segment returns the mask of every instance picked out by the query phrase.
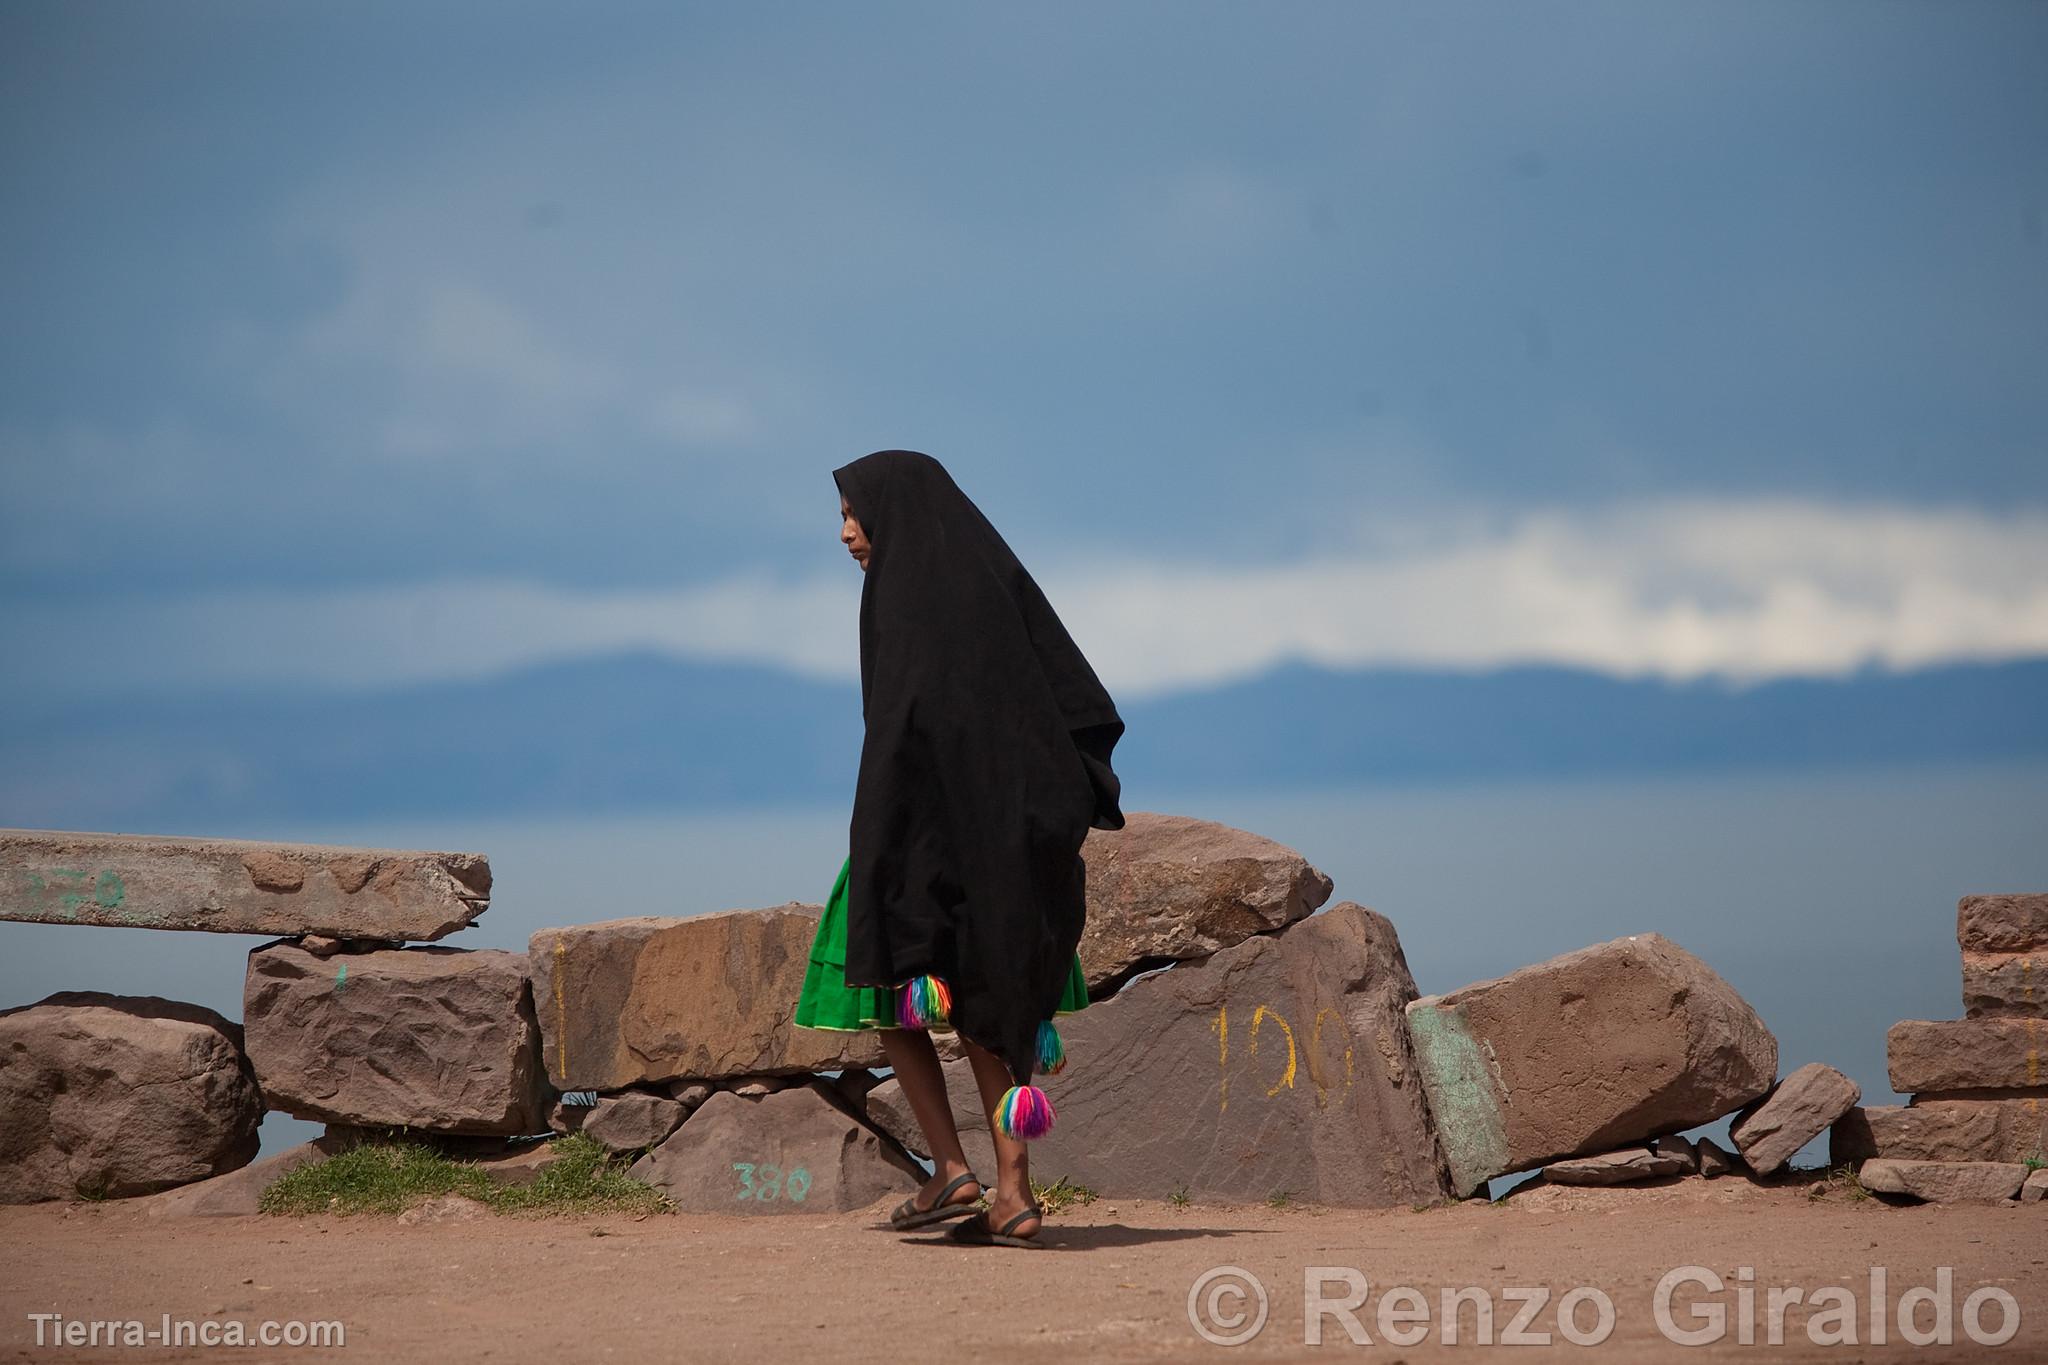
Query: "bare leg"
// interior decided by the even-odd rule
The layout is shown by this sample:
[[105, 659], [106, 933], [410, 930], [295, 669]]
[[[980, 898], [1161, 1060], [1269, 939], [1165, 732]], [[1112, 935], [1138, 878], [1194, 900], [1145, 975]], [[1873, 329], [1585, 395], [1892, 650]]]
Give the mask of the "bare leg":
[[[998, 1132], [992, 1118], [1005, 1092], [1014, 1084], [1008, 1068], [993, 1054], [963, 1037], [962, 1042], [971, 1063], [982, 1098], [984, 1113], [991, 1116], [990, 1128], [998, 1163], [998, 1189], [987, 1216], [990, 1229], [999, 1229], [1034, 1202], [1029, 1182], [1027, 1143]], [[1030, 1217], [1011, 1229], [1012, 1235], [1028, 1237], [1036, 1233], [1040, 1225], [1037, 1217]]]
[[[927, 1208], [947, 1184], [969, 1170], [952, 1116], [938, 1057], [927, 1032], [893, 1028], [880, 1031], [884, 1050], [926, 1138], [928, 1151], [934, 1163], [934, 1174], [920, 1190], [916, 1203], [917, 1208]], [[978, 1183], [970, 1183], [955, 1191], [948, 1202], [966, 1204], [979, 1199], [983, 1190]]]

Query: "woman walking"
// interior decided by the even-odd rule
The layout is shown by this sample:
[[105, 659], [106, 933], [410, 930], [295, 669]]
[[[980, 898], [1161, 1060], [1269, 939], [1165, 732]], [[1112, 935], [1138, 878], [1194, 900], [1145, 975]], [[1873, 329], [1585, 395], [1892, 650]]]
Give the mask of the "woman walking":
[[[1076, 952], [1086, 912], [1082, 847], [1088, 828], [1121, 829], [1120, 785], [1109, 760], [1125, 727], [1111, 699], [1027, 570], [938, 461], [920, 452], [887, 449], [833, 470], [841, 495], [842, 541], [864, 570], [859, 636], [865, 732], [845, 861], [823, 914], [794, 1022], [810, 1028], [881, 1028], [883, 1047], [924, 1133], [935, 1168], [931, 1179], [891, 1215], [892, 1226], [909, 1229], [973, 1214], [952, 1235], [968, 1242], [1034, 1247], [1042, 1213], [1030, 1189], [1025, 1142], [1050, 1130], [1055, 1114], [1033, 1075], [1065, 1064], [1054, 1017], [1086, 1005], [1086, 987]], [[974, 1212], [984, 1187], [964, 1159], [929, 1028], [951, 1026], [963, 1044], [990, 1120], [999, 1167], [994, 1197], [986, 1213]]]

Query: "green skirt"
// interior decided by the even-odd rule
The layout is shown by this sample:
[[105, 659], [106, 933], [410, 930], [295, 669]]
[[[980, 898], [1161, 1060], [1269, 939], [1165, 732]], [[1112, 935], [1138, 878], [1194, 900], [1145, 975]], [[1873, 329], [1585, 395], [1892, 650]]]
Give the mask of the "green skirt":
[[[796, 1006], [794, 1022], [803, 1028], [844, 1031], [898, 1027], [893, 989], [847, 985], [844, 976], [847, 886], [850, 874], [850, 856], [839, 872], [825, 906], [810, 952], [806, 976]], [[1086, 978], [1077, 952], [1056, 1013], [1070, 1014], [1088, 1005]]]

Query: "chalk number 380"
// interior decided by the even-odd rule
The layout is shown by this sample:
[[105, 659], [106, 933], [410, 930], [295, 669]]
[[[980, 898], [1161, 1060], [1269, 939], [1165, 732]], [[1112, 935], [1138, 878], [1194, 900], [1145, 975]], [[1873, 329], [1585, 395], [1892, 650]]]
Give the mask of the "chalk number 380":
[[785, 1196], [792, 1202], [803, 1202], [812, 1183], [806, 1167], [796, 1167], [785, 1173], [776, 1165], [734, 1161], [733, 1166], [739, 1177], [738, 1200], [772, 1201]]

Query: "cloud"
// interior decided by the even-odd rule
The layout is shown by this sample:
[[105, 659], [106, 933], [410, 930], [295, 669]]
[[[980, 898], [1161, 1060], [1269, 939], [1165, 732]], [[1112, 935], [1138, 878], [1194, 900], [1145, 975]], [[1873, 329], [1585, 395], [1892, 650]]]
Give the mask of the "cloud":
[[[2048, 515], [1767, 500], [1664, 500], [1586, 512], [1443, 516], [1434, 531], [1412, 523], [1353, 551], [1261, 566], [1094, 557], [1039, 567], [1040, 582], [1113, 692], [1133, 697], [1220, 683], [1298, 659], [1341, 668], [1413, 666], [1480, 670], [1527, 663], [1579, 667], [1619, 676], [1748, 681], [2048, 655]], [[91, 608], [34, 605], [17, 614], [17, 637], [38, 639], [41, 660], [82, 658], [108, 638], [151, 663], [147, 686], [380, 687], [498, 673], [540, 663], [633, 650], [776, 666], [819, 678], [857, 676], [856, 575], [793, 580], [754, 571], [681, 587], [583, 591], [484, 578], [307, 593], [237, 592]], [[54, 663], [47, 676], [19, 681], [67, 691], [95, 684]]]

